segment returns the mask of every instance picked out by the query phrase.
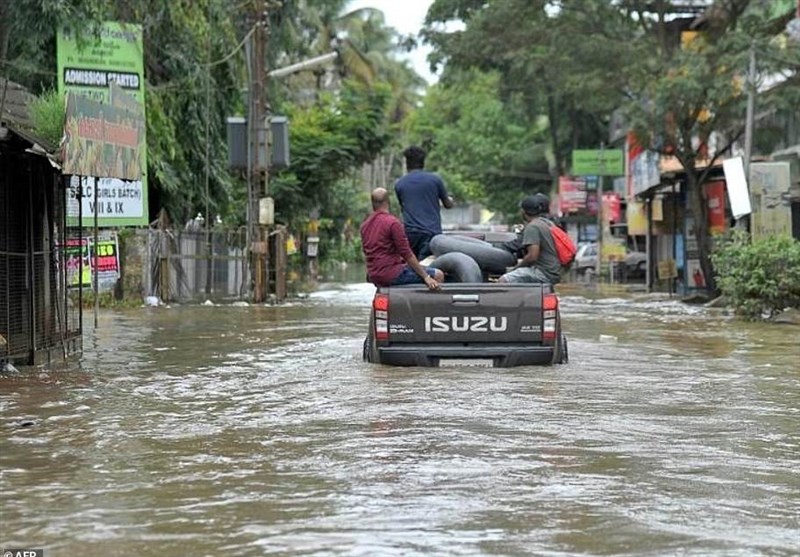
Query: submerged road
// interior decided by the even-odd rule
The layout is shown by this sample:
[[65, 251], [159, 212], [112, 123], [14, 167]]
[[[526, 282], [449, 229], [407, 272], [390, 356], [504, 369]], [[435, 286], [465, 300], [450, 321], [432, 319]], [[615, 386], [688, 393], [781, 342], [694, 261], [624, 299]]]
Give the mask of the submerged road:
[[172, 307], [101, 313], [99, 329], [85, 332], [84, 359], [67, 370], [0, 376], [0, 547], [46, 547], [46, 557], [332, 555], [797, 555], [800, 550], [800, 336], [797, 328], [739, 323], [722, 314], [657, 297], [611, 298], [564, 297], [562, 310], [572, 362], [557, 367], [403, 369], [363, 364], [361, 352], [372, 288], [366, 284], [327, 287], [303, 301], [279, 307]]

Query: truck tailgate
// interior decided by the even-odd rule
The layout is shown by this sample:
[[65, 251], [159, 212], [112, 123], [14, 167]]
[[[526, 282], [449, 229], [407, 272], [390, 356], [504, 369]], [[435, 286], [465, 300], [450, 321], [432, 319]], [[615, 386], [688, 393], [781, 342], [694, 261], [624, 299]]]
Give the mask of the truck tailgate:
[[394, 287], [385, 290], [389, 293], [388, 327], [390, 344], [445, 344], [462, 343], [470, 345], [508, 343], [540, 343], [542, 339], [542, 299], [544, 287], [538, 284], [491, 284], [443, 285], [441, 292], [430, 292], [424, 286]]

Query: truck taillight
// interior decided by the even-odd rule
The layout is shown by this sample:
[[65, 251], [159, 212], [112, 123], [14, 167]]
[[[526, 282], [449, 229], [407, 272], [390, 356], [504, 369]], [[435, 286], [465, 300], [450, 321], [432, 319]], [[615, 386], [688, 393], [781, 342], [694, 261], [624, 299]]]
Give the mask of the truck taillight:
[[388, 321], [389, 299], [388, 295], [384, 294], [376, 294], [373, 303], [375, 330], [375, 336], [376, 340], [388, 340]]
[[542, 338], [544, 342], [555, 342], [557, 331], [558, 297], [554, 294], [545, 294], [543, 298], [543, 319]]

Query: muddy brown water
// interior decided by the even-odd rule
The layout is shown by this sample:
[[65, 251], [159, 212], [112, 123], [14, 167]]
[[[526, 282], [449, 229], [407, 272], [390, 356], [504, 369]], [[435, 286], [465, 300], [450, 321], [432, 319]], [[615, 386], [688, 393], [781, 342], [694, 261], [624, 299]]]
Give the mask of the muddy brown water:
[[653, 297], [598, 298], [571, 295], [563, 298], [564, 325], [570, 340], [571, 363], [558, 367], [405, 369], [368, 365], [360, 358], [372, 288], [366, 285], [332, 286], [283, 307], [169, 307], [102, 313], [95, 332], [88, 316], [84, 357], [65, 371], [40, 371], [0, 376], [0, 547], [45, 547], [47, 557], [278, 555], [797, 555], [800, 551], [800, 328], [742, 324], [720, 313]]

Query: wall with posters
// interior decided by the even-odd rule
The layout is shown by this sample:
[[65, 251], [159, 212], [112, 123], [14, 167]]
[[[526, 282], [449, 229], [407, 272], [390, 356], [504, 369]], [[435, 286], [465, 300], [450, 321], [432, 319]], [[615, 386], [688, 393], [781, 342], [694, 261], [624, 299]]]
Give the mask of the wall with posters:
[[[119, 252], [118, 238], [116, 232], [105, 232], [95, 245], [93, 237], [69, 239], [63, 249], [67, 280], [67, 285], [71, 287], [92, 286], [92, 278], [95, 271], [95, 261], [97, 265], [96, 269], [98, 281], [98, 288], [102, 291], [110, 290], [114, 287], [120, 275]], [[97, 253], [97, 259], [95, 260], [95, 246]]]

